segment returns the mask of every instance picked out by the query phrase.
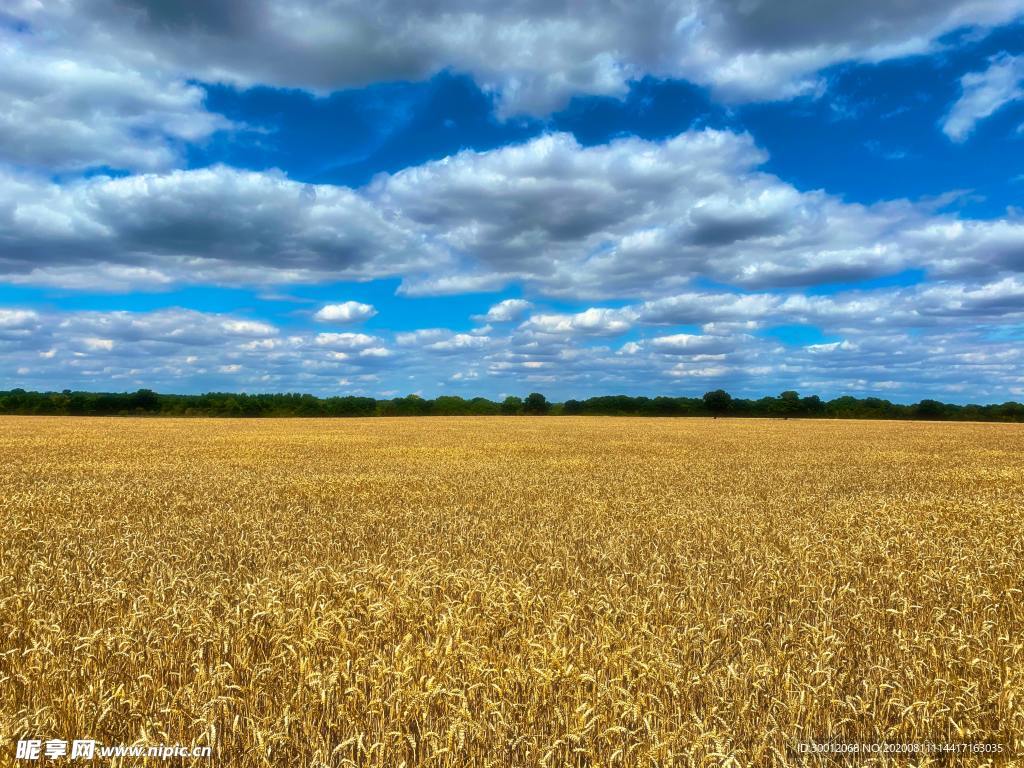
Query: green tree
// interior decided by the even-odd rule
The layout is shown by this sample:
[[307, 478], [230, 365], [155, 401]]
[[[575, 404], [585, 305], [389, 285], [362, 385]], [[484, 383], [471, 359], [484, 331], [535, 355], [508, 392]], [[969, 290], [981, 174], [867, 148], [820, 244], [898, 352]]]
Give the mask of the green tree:
[[550, 409], [550, 404], [542, 394], [534, 392], [528, 395], [524, 403], [523, 409], [526, 414], [533, 415], [546, 415]]
[[800, 397], [797, 391], [788, 390], [781, 393], [778, 398], [778, 403], [779, 413], [785, 417], [796, 416], [800, 410]]
[[475, 397], [470, 402], [470, 410], [473, 415], [493, 415], [501, 413], [501, 405], [482, 397]]
[[456, 396], [440, 396], [434, 399], [431, 413], [438, 415], [466, 415], [469, 411], [469, 404], [463, 398]]
[[522, 412], [523, 405], [523, 401], [520, 397], [510, 395], [501, 403], [501, 413], [505, 415], [517, 415]]
[[944, 415], [945, 407], [943, 403], [932, 399], [924, 399], [919, 402], [915, 408], [915, 414], [918, 418], [927, 419], [936, 419], [940, 418]]
[[703, 401], [706, 409], [712, 413], [717, 414], [722, 414], [728, 411], [731, 407], [733, 399], [729, 393], [721, 389], [708, 392], [703, 395]]
[[801, 398], [801, 407], [802, 411], [809, 415], [819, 415], [824, 411], [825, 406], [820, 397], [816, 395]]
[[580, 415], [583, 411], [583, 404], [579, 401], [574, 399], [566, 400], [563, 406], [563, 414], [568, 415]]

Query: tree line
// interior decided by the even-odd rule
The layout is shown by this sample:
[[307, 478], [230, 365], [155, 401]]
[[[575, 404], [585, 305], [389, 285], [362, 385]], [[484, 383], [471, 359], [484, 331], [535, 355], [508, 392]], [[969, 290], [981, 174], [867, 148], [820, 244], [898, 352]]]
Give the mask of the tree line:
[[795, 390], [757, 399], [736, 398], [721, 389], [705, 393], [702, 397], [638, 397], [619, 395], [551, 403], [541, 393], [531, 393], [524, 398], [510, 396], [499, 402], [481, 397], [469, 399], [456, 396], [441, 396], [430, 400], [414, 395], [383, 400], [354, 396], [318, 397], [307, 394], [210, 393], [195, 395], [162, 394], [146, 389], [128, 393], [101, 393], [64, 390], [60, 392], [34, 392], [16, 389], [0, 392], [0, 414], [109, 416], [122, 415], [241, 417], [355, 417], [493, 415], [603, 415], [671, 417], [712, 416], [795, 418], [911, 419], [1024, 422], [1024, 404], [1016, 402], [982, 405], [957, 405], [926, 399], [914, 404], [899, 404], [875, 397], [858, 398], [845, 396], [826, 401], [815, 395], [801, 397]]

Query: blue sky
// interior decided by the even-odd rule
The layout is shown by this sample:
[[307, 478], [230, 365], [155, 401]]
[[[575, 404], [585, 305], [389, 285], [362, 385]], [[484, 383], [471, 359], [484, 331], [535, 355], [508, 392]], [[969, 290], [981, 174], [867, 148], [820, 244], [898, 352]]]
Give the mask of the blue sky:
[[89, 3], [16, 4], [0, 18], [0, 274], [0, 388], [302, 391], [323, 394], [495, 396], [539, 390], [556, 399], [614, 393], [694, 395], [718, 387], [753, 397], [793, 388], [805, 393], [876, 395], [899, 401], [999, 402], [1024, 396], [1024, 0], [830, 3], [711, 0], [589, 5], [586, 19], [567, 7], [524, 1], [435, 11], [396, 0], [363, 6], [214, 0], [203, 5], [97, 0]]

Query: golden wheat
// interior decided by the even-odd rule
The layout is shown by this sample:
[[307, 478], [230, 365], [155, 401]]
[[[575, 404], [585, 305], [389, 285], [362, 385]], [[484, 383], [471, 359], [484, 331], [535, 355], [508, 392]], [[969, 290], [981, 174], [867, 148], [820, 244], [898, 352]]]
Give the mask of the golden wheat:
[[[257, 421], [0, 418], [0, 756], [10, 763], [19, 737], [92, 738], [108, 743], [210, 744], [216, 766], [627, 766], [795, 764], [800, 741], [989, 742], [1005, 745], [1000, 758], [917, 756], [914, 765], [1005, 763], [1024, 751], [1024, 431], [1017, 425], [544, 418]], [[907, 764], [905, 757], [875, 755], [857, 764]]]

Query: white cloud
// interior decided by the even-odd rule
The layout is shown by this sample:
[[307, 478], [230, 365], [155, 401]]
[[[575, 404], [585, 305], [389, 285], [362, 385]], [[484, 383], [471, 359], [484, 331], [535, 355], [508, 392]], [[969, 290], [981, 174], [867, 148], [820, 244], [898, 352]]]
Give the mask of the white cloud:
[[64, 316], [57, 327], [69, 338], [81, 338], [86, 346], [94, 350], [109, 350], [115, 347], [131, 350], [141, 345], [163, 350], [212, 346], [241, 338], [249, 340], [278, 334], [274, 326], [261, 322], [182, 309], [172, 309], [143, 313], [122, 311], [100, 312], [80, 312]]
[[17, 272], [4, 276], [4, 280], [10, 283], [103, 293], [121, 293], [135, 291], [158, 290], [171, 286], [180, 278], [153, 268], [103, 263], [98, 263], [86, 270], [76, 266], [49, 266], [42, 264], [33, 267], [27, 272]]
[[704, 365], [693, 363], [679, 363], [669, 368], [668, 375], [677, 378], [720, 378], [728, 374], [732, 369], [726, 366]]
[[[497, 96], [500, 112], [544, 114], [564, 106], [574, 94], [624, 96], [631, 81], [646, 75], [687, 79], [710, 88], [723, 100], [774, 100], [823, 91], [822, 69], [843, 61], [871, 62], [937, 50], [939, 37], [963, 26], [982, 31], [1020, 18], [1024, 0], [931, 0], [894, 7], [889, 2], [818, 3], [795, 9], [785, 3], [740, 0], [686, 0], [596, 3], [582, 16], [573, 5], [554, 6], [530, 0], [445, 7], [391, 0], [367, 6], [345, 3], [327, 7], [308, 0], [261, 0], [243, 5], [213, 0], [186, 11], [173, 4], [95, 0], [87, 4], [17, 2], [8, 9], [0, 37], [0, 162], [22, 167], [71, 172], [106, 167], [136, 171], [165, 170], [182, 163], [187, 147], [240, 127], [207, 109], [203, 82], [300, 88], [321, 93], [383, 81], [420, 80], [444, 70], [468, 73]], [[974, 122], [1016, 95], [1009, 59], [1000, 59], [985, 73], [964, 77], [964, 95], [944, 126], [950, 135], [962, 140]], [[426, 284], [410, 278], [403, 291], [443, 293], [444, 280], [434, 277]], [[497, 288], [493, 274], [471, 278], [486, 291]]]
[[11, 309], [4, 309], [0, 308], [0, 329], [20, 329], [29, 327], [34, 324], [39, 320], [39, 316], [37, 312], [33, 310]]
[[575, 333], [591, 335], [613, 335], [623, 333], [631, 328], [634, 317], [631, 310], [626, 310], [599, 308], [590, 308], [575, 314], [538, 314], [532, 316], [522, 324], [522, 328], [547, 333]]
[[767, 157], [746, 134], [699, 129], [659, 143], [630, 137], [599, 146], [582, 147], [569, 134], [556, 134], [487, 152], [467, 152], [377, 179], [369, 194], [384, 207], [398, 210], [463, 260], [449, 263], [446, 281], [457, 282], [462, 271], [520, 281], [551, 295], [610, 297], [672, 292], [698, 276], [751, 286], [800, 284], [861, 279], [899, 271], [924, 257], [902, 243], [901, 232], [928, 220], [928, 210], [900, 201], [869, 206], [849, 204], [822, 192], [802, 192], [757, 168]]
[[5, 243], [0, 269], [20, 282], [86, 287], [103, 274], [132, 283], [164, 286], [169, 282], [231, 283], [290, 282], [323, 279], [361, 279], [393, 275], [426, 267], [443, 268], [446, 258], [400, 218], [390, 217], [362, 196], [345, 187], [305, 185], [289, 180], [278, 172], [257, 173], [218, 167], [116, 178], [96, 177], [60, 186], [35, 176], [0, 174], [0, 241]]
[[249, 351], [264, 350], [270, 350], [278, 348], [282, 346], [281, 340], [270, 338], [264, 338], [242, 343], [240, 346], [241, 349]]
[[223, 329], [231, 334], [245, 336], [265, 336], [277, 334], [277, 329], [269, 324], [255, 321], [245, 320], [225, 320], [222, 324]]
[[380, 340], [377, 337], [360, 333], [349, 333], [321, 333], [317, 334], [314, 341], [317, 345], [334, 349], [354, 349], [367, 348]]
[[[757, 167], [767, 158], [747, 134], [698, 129], [661, 142], [631, 138], [583, 148], [569, 135], [557, 134], [486, 152], [469, 152], [381, 177], [367, 190], [298, 184], [275, 172], [246, 172], [221, 167], [119, 178], [95, 177], [61, 186], [33, 175], [0, 174], [0, 275], [10, 282], [78, 288], [161, 289], [177, 283], [252, 284], [373, 279], [402, 276], [401, 295], [431, 295], [494, 290], [515, 281], [540, 294], [571, 298], [656, 298], [680, 293], [696, 277], [755, 289], [862, 280], [920, 267], [939, 277], [1004, 276], [1024, 271], [1024, 222], [1016, 219], [973, 220], [936, 212], [933, 206], [894, 200], [869, 206], [848, 203], [820, 191], [802, 192]], [[322, 307], [316, 319], [339, 322], [369, 315], [356, 301]], [[527, 309], [523, 299], [497, 303], [488, 314], [508, 318]]]
[[184, 143], [203, 141], [217, 131], [232, 127], [225, 117], [208, 112], [204, 106], [205, 90], [188, 82], [187, 76], [167, 70], [158, 63], [120, 59], [116, 46], [108, 49], [90, 48], [87, 28], [65, 38], [44, 27], [26, 32], [0, 32], [0, 160], [15, 164], [70, 171], [103, 166], [125, 169], [149, 170], [169, 168], [182, 160]]
[[454, 295], [479, 292], [490, 292], [500, 290], [516, 276], [492, 273], [480, 274], [468, 274], [455, 274], [426, 277], [416, 275], [404, 277], [397, 294], [412, 297]]
[[649, 342], [650, 346], [657, 350], [676, 355], [698, 355], [734, 347], [736, 343], [733, 339], [727, 337], [704, 335], [698, 335], [681, 333], [652, 338]]
[[727, 334], [751, 330], [769, 323], [781, 324], [804, 323], [828, 328], [857, 327], [864, 329], [884, 326], [908, 328], [960, 323], [965, 317], [979, 321], [1008, 320], [1024, 315], [1024, 279], [1012, 276], [983, 283], [940, 282], [922, 284], [906, 288], [869, 291], [855, 290], [829, 295], [813, 295], [774, 293], [741, 294], [723, 293], [687, 293], [624, 307], [622, 311], [634, 314], [637, 323], [649, 325], [678, 325], [704, 323], [705, 332], [721, 330]]
[[992, 58], [987, 69], [981, 72], [968, 73], [961, 78], [961, 95], [951, 108], [943, 123], [943, 130], [953, 141], [962, 142], [969, 136], [978, 121], [990, 116], [1009, 103], [1024, 99], [1024, 56], [1011, 56], [1004, 53]]
[[348, 301], [338, 304], [327, 304], [314, 314], [314, 319], [321, 322], [329, 322], [348, 323], [362, 321], [377, 315], [377, 309], [371, 305], [354, 301]]
[[473, 318], [485, 322], [510, 322], [518, 319], [530, 309], [534, 306], [531, 302], [521, 299], [506, 299], [490, 307], [487, 313]]
[[[400, 379], [403, 390], [437, 394], [437, 382], [446, 381], [446, 391], [471, 396], [537, 388], [554, 398], [619, 392], [698, 394], [721, 385], [737, 394], [762, 394], [790, 389], [829, 396], [845, 392], [981, 400], [1007, 399], [1024, 384], [1024, 351], [1016, 338], [1024, 318], [1024, 280], [1005, 278], [981, 283], [943, 282], [938, 284], [847, 292], [829, 296], [798, 296], [787, 292], [750, 294], [744, 303], [725, 293], [691, 294], [616, 309], [631, 318], [635, 340], [609, 347], [591, 329], [562, 324], [552, 333], [525, 324], [482, 335], [441, 329], [379, 334], [297, 332], [285, 337], [274, 325], [244, 317], [175, 310], [148, 312], [34, 312], [2, 307], [0, 317], [16, 327], [0, 328], [0, 346], [8, 379], [0, 385], [121, 390], [146, 386], [165, 391], [215, 390], [227, 386], [248, 391], [305, 391], [333, 395], [343, 378], [364, 393], [382, 395], [376, 387]], [[758, 329], [797, 323], [814, 324], [826, 338], [814, 345], [785, 344]], [[712, 332], [682, 332], [677, 326], [722, 324]], [[749, 329], [743, 313], [757, 315], [759, 328]], [[670, 315], [681, 311], [682, 323]], [[586, 310], [565, 317], [587, 316]]]
[[429, 328], [425, 329], [418, 329], [414, 331], [397, 333], [395, 336], [397, 344], [404, 346], [420, 346], [438, 341], [444, 339], [449, 338], [453, 332], [447, 329], [437, 328]]
[[816, 353], [827, 353], [829, 352], [855, 350], [858, 346], [846, 340], [836, 342], [808, 345], [804, 348], [809, 352]]
[[485, 334], [473, 333], [457, 333], [448, 329], [438, 328], [419, 329], [411, 332], [402, 332], [395, 335], [396, 343], [400, 346], [426, 351], [447, 353], [484, 348], [490, 346], [491, 338]]
[[95, 351], [111, 351], [114, 347], [114, 341], [111, 339], [107, 339], [92, 337], [87, 337], [82, 340], [87, 349]]
[[1024, 11], [1022, 0], [918, 0], [897, 5], [881, 0], [852, 3], [823, 2], [799, 4], [742, 0], [645, 0], [629, 3], [596, 1], [583, 14], [575, 4], [540, 3], [535, 0], [487, 0], [471, 4], [427, 4], [405, 0], [325, 5], [308, 0], [260, 0], [242, 5], [224, 0], [209, 0], [197, 8], [171, 3], [126, 3], [121, 0], [96, 0], [83, 7], [72, 3], [20, 3], [14, 11], [39, 38], [44, 30], [51, 49], [75, 61], [88, 60], [131, 72], [154, 69], [175, 84], [195, 80], [249, 86], [260, 84], [325, 92], [382, 81], [419, 80], [446, 69], [470, 73], [483, 87], [496, 92], [503, 113], [545, 113], [563, 106], [574, 93], [622, 96], [631, 80], [647, 74], [688, 79], [712, 88], [718, 96], [731, 100], [778, 99], [821, 90], [820, 69], [845, 61], [878, 61], [936, 50], [939, 37], [962, 26], [983, 29], [1011, 21]]
[[487, 336], [460, 333], [454, 334], [447, 338], [424, 345], [423, 349], [436, 352], [446, 352], [485, 348], [490, 345], [491, 339]]

